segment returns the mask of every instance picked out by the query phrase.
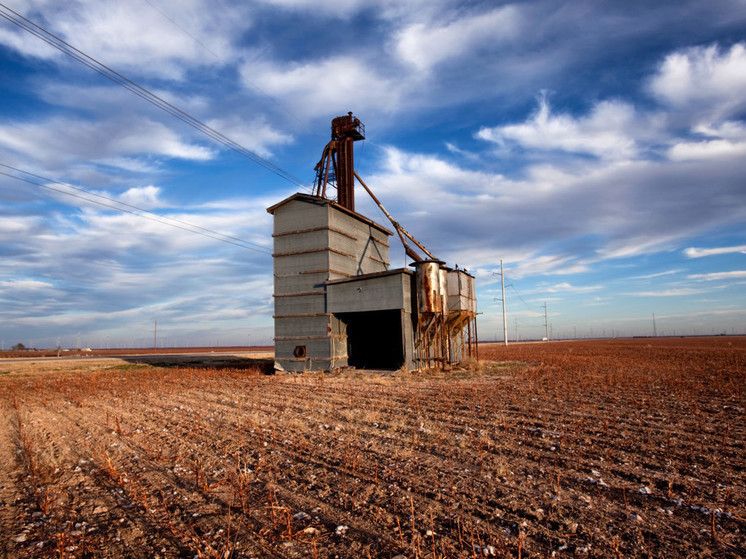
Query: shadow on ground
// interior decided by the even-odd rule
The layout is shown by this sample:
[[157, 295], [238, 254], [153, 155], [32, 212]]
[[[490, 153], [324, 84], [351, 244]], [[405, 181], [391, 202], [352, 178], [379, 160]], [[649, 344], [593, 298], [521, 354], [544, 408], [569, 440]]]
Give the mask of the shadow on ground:
[[274, 362], [272, 358], [256, 358], [226, 355], [204, 355], [184, 354], [182, 355], [150, 355], [124, 356], [120, 359], [133, 364], [145, 364], [156, 367], [201, 369], [238, 370], [254, 371], [265, 374], [274, 374]]

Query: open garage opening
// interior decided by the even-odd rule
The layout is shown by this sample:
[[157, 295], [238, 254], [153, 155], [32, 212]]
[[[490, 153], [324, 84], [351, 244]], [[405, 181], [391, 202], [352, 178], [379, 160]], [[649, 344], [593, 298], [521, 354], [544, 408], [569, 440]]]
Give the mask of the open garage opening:
[[364, 312], [342, 313], [335, 315], [346, 325], [347, 339], [348, 364], [353, 367], [364, 369], [399, 369], [404, 363], [404, 356], [402, 330], [402, 314], [400, 310], [385, 310]]

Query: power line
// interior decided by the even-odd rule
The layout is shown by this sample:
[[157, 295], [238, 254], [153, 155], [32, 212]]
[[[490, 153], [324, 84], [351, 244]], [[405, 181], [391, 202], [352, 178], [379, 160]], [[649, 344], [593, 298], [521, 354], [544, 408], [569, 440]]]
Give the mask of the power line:
[[195, 41], [199, 45], [221, 63], [225, 64], [225, 61], [211, 49], [173, 19], [159, 7], [150, 0], [143, 0], [148, 4], [172, 24]]
[[65, 54], [110, 80], [118, 84], [141, 98], [173, 116], [219, 143], [293, 184], [309, 189], [311, 188], [306, 182], [288, 172], [233, 140], [133, 81], [71, 45], [42, 27], [0, 3], [0, 14], [3, 18], [40, 39]]
[[112, 203], [107, 203], [45, 184], [0, 170], [0, 174], [16, 180], [31, 184], [94, 204], [147, 219], [209, 238], [265, 254], [271, 255], [271, 251], [260, 245], [232, 236], [223, 234], [213, 230], [184, 221], [166, 216], [80, 188], [69, 184], [57, 181], [1, 163], [0, 166], [49, 183], [55, 184], [84, 193], [89, 196], [95, 197]]
[[527, 309], [534, 311], [536, 309], [528, 305], [528, 304], [523, 298], [511, 282], [507, 285], [513, 290], [515, 294], [521, 302], [525, 305]]
[[[174, 26], [189, 37], [202, 48], [213, 56], [219, 62], [224, 65], [228, 64], [223, 58], [216, 53], [188, 30], [177, 22], [174, 18], [170, 17], [165, 11], [150, 0], [143, 0]], [[271, 96], [255, 83], [243, 75], [243, 81], [247, 83], [264, 97], [273, 103], [286, 114], [298, 123], [302, 124], [300, 119], [276, 99]]]

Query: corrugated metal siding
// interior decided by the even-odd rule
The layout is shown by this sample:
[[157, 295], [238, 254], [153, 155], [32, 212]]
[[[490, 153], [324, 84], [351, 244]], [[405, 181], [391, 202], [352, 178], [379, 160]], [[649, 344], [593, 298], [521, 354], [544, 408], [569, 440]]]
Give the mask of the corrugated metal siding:
[[322, 204], [316, 204], [305, 201], [293, 200], [279, 208], [274, 213], [274, 222], [273, 231], [275, 235], [291, 231], [310, 228], [326, 223], [327, 206]]
[[323, 295], [284, 297], [275, 297], [275, 314], [280, 316], [297, 314], [318, 313], [326, 313], [326, 304], [325, 297]]
[[327, 248], [329, 239], [329, 230], [320, 229], [319, 230], [301, 233], [288, 234], [274, 238], [274, 253], [283, 253], [299, 251], [311, 249]]
[[408, 309], [411, 305], [411, 276], [403, 271], [401, 274], [370, 278], [334, 284], [327, 286], [327, 308], [330, 313], [361, 312], [394, 309]]
[[324, 291], [324, 282], [328, 281], [330, 275], [328, 271], [318, 271], [320, 272], [307, 273], [299, 272], [292, 274], [279, 276], [275, 276], [274, 281], [274, 291], [276, 295], [289, 294], [310, 291]]
[[318, 252], [292, 255], [278, 257], [274, 256], [274, 271], [275, 275], [280, 276], [298, 274], [305, 270], [324, 270], [329, 269], [329, 252], [325, 251]]
[[[275, 358], [285, 370], [324, 369], [347, 365], [347, 345], [345, 324], [330, 314], [327, 305], [325, 281], [388, 270], [389, 253], [388, 234], [365, 218], [359, 218], [327, 202], [298, 197], [273, 207], [274, 227]], [[305, 346], [306, 358], [295, 358], [294, 352], [297, 346]], [[402, 305], [400, 289], [396, 288], [392, 305]], [[377, 297], [392, 296], [381, 291]]]
[[476, 313], [475, 278], [469, 274], [460, 270], [448, 270], [447, 275], [448, 311], [463, 311]]
[[287, 318], [277, 317], [275, 320], [275, 339], [278, 339], [303, 336], [327, 336], [331, 334], [328, 330], [330, 323], [330, 316], [326, 315], [311, 317], [297, 317]]

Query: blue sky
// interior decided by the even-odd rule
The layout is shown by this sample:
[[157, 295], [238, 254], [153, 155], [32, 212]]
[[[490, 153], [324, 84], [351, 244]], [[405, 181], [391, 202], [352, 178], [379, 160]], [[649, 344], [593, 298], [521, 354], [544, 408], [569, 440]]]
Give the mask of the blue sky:
[[[509, 339], [544, 336], [544, 303], [552, 337], [651, 334], [662, 334], [746, 332], [746, 2], [733, 0], [657, 2], [576, 1], [490, 2], [443, 0], [257, 0], [253, 1], [161, 0], [96, 1], [10, 0], [6, 6], [310, 185], [333, 117], [352, 111], [367, 125], [367, 140], [356, 144], [356, 168], [389, 211], [434, 254], [477, 275], [481, 340], [503, 337], [498, 262], [505, 262]], [[217, 143], [5, 20], [0, 21], [0, 163], [43, 177], [39, 180], [1, 166], [1, 171], [33, 182], [0, 175], [0, 342], [10, 345], [115, 347], [152, 345], [156, 319], [160, 346], [272, 343], [271, 205], [297, 191], [309, 192]], [[130, 205], [128, 214], [80, 198], [90, 196], [60, 182]], [[385, 219], [359, 189], [356, 209], [386, 226]], [[242, 240], [232, 244], [184, 230], [195, 226]], [[392, 267], [408, 263], [392, 239]], [[169, 224], [132, 206], [172, 219]]]

